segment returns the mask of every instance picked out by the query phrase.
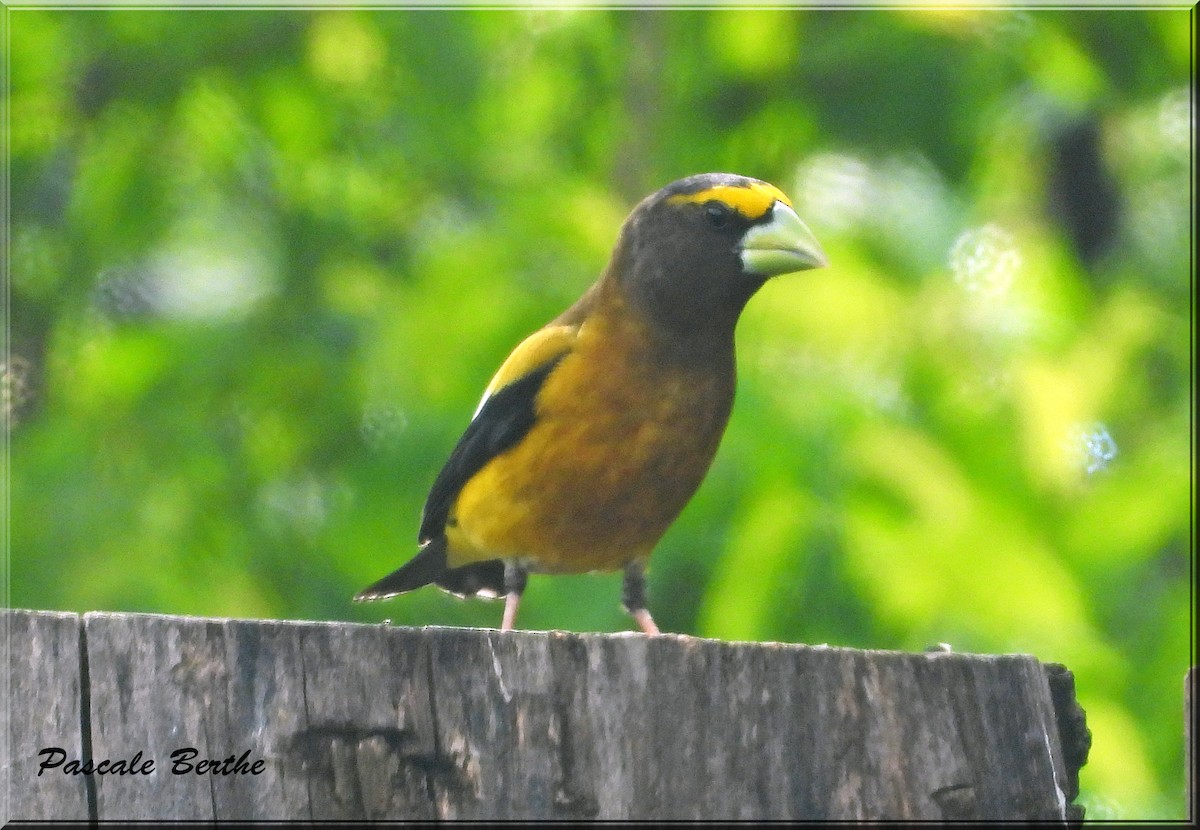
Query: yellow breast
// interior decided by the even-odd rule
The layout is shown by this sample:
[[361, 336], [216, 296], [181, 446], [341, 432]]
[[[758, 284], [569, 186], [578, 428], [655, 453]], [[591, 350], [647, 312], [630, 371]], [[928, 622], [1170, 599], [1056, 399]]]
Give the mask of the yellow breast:
[[516, 446], [492, 460], [465, 484], [456, 501], [447, 530], [451, 567], [490, 558], [525, 558], [532, 571], [578, 572], [615, 569], [648, 554], [696, 490], [711, 462], [729, 416], [733, 388], [732, 354], [718, 365], [682, 365], [659, 359], [648, 341], [650, 333], [640, 321], [622, 313], [595, 314], [581, 325], [575, 346], [548, 377], [536, 400], [537, 423]]

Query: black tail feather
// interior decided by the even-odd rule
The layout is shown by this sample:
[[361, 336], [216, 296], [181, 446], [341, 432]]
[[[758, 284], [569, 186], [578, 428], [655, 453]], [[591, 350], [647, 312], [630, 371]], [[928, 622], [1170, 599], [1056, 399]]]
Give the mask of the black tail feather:
[[400, 568], [360, 591], [354, 598], [355, 602], [383, 599], [413, 590], [440, 579], [447, 572], [446, 557], [446, 537], [440, 536], [432, 539], [423, 546], [415, 557]]
[[414, 558], [400, 568], [359, 592], [354, 598], [355, 602], [384, 599], [434, 583], [444, 590], [459, 596], [476, 596], [495, 597], [504, 595], [504, 568], [502, 560], [493, 560], [476, 563], [453, 569], [447, 567], [445, 536], [438, 536], [426, 543]]
[[436, 581], [439, 587], [458, 596], [475, 596], [487, 598], [496, 598], [505, 594], [504, 567], [502, 560], [489, 560], [457, 568], [446, 570]]

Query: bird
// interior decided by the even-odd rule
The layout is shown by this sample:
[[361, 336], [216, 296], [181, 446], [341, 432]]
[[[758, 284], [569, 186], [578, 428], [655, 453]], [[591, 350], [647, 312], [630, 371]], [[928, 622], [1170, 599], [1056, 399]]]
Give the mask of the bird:
[[607, 267], [574, 304], [518, 344], [492, 377], [468, 425], [432, 484], [420, 517], [417, 553], [406, 564], [356, 594], [354, 601], [386, 599], [432, 583], [453, 595], [506, 599], [500, 631], [512, 631], [529, 573], [559, 574], [623, 570], [622, 605], [647, 636], [660, 633], [647, 604], [646, 567], [653, 549], [698, 488], [710, 466], [731, 414], [736, 380], [734, 329], [745, 304], [771, 277], [828, 266], [826, 254], [782, 190], [762, 180], [729, 173], [706, 173], [681, 178], [639, 201], [622, 225]]

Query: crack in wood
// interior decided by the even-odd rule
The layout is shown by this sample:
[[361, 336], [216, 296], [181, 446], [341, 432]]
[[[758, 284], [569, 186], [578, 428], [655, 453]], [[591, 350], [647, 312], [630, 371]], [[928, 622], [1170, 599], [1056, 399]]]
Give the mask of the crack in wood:
[[[92, 759], [92, 722], [90, 706], [90, 686], [87, 639], [85, 627], [80, 619], [78, 626], [79, 688], [80, 750], [82, 759]], [[96, 822], [99, 818], [97, 796], [94, 776], [87, 774], [84, 778], [85, 793], [89, 822]]]

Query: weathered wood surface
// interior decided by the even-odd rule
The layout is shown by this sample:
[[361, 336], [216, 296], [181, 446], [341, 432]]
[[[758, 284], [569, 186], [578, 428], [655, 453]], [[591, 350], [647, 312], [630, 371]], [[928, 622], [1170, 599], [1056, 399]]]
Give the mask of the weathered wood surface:
[[1, 618], [6, 647], [7, 664], [5, 670], [7, 700], [0, 699], [0, 724], [3, 728], [7, 753], [3, 758], [3, 779], [7, 784], [7, 817], [64, 820], [88, 817], [88, 783], [84, 776], [37, 776], [37, 749], [47, 745], [59, 746], [77, 758], [84, 752], [81, 706], [81, 619], [75, 614], [43, 612], [4, 612]]
[[[677, 636], [601, 635], [189, 618], [105, 613], [73, 615], [5, 611], [12, 638], [11, 818], [246, 820], [553, 818], [557, 819], [1077, 819], [1072, 803], [1089, 740], [1067, 671], [1021, 655], [913, 654], [774, 644], [727, 643]], [[40, 748], [60, 745], [76, 759], [90, 747], [91, 759], [153, 758], [152, 775], [95, 775], [90, 797], [82, 776], [51, 769], [37, 777]], [[203, 758], [261, 760], [261, 774], [173, 774], [171, 753], [190, 746]]]

